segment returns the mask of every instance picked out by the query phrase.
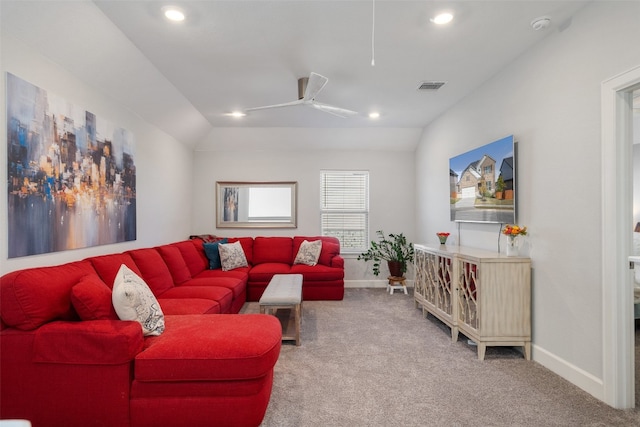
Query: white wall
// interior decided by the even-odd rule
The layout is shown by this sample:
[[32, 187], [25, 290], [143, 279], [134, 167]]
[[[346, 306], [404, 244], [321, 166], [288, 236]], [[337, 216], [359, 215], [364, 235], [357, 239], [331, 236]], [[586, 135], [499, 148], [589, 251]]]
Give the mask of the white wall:
[[[634, 144], [633, 149], [633, 223], [634, 227], [640, 220], [640, 144]], [[640, 126], [634, 126], [634, 132], [640, 133]]]
[[[633, 115], [633, 190], [633, 221], [634, 227], [640, 220], [640, 110], [634, 110]], [[640, 93], [640, 90], [636, 90], [636, 94]]]
[[[319, 179], [321, 169], [366, 170], [370, 171], [370, 230], [372, 234], [381, 228], [387, 233], [404, 233], [410, 240], [414, 238], [415, 210], [414, 195], [415, 189], [413, 152], [372, 150], [353, 151], [335, 150], [301, 150], [197, 151], [194, 160], [194, 183], [193, 234], [207, 233], [225, 236], [271, 236], [320, 235], [319, 193], [320, 187]], [[215, 208], [215, 181], [298, 181], [298, 228], [292, 229], [216, 229]], [[347, 281], [370, 280], [375, 278], [365, 263], [346, 256], [345, 275]], [[277, 139], [279, 132], [286, 139], [286, 130], [263, 128], [266, 139]], [[241, 129], [235, 134], [230, 128], [225, 134], [226, 138], [239, 138], [239, 144], [244, 133]], [[305, 131], [299, 128], [296, 133], [301, 146], [305, 146]], [[335, 138], [340, 138], [343, 131], [334, 128]], [[203, 146], [213, 146], [212, 140], [207, 143]], [[215, 132], [210, 138], [217, 137]]]
[[[534, 359], [547, 366], [598, 397], [603, 396], [603, 338], [602, 334], [601, 231], [600, 90], [602, 81], [640, 64], [640, 51], [636, 42], [640, 39], [640, 2], [597, 2], [584, 8], [564, 30], [552, 29], [546, 38], [461, 102], [426, 128], [416, 154], [417, 190], [417, 233], [420, 239], [426, 239], [438, 229], [453, 228], [445, 207], [434, 209], [434, 200], [447, 201], [447, 160], [452, 156], [513, 133], [519, 142], [518, 177], [518, 222], [529, 227], [530, 254], [533, 264], [533, 323]], [[461, 237], [464, 244], [496, 250], [498, 225], [463, 224]]]
[[[27, 267], [57, 264], [99, 254], [117, 252], [138, 247], [145, 247], [185, 239], [191, 230], [192, 165], [193, 155], [191, 149], [150, 125], [112, 100], [108, 95], [88, 86], [70, 74], [62, 67], [49, 61], [31, 48], [8, 36], [3, 36], [1, 43], [1, 58], [2, 84], [0, 90], [0, 98], [6, 99], [5, 73], [9, 72], [39, 87], [64, 98], [69, 102], [92, 112], [97, 116], [132, 132], [135, 139], [135, 157], [137, 184], [137, 241], [19, 258], [7, 259], [7, 185], [2, 185], [0, 189], [0, 220], [2, 227], [0, 238], [0, 274]], [[4, 147], [0, 152], [1, 175], [6, 181], [7, 151]], [[5, 104], [3, 101], [0, 113], [1, 133], [7, 136]]]

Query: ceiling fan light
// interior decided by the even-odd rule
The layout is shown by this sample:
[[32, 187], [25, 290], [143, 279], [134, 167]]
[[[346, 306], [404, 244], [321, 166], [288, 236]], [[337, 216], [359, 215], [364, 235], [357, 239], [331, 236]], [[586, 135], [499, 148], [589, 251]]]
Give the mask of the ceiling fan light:
[[225, 115], [236, 118], [241, 118], [246, 116], [246, 113], [245, 113], [241, 111], [234, 111]]
[[438, 25], [443, 25], [448, 23], [452, 21], [453, 17], [453, 15], [452, 14], [448, 12], [444, 12], [439, 14], [432, 18], [431, 17], [431, 22], [432, 22]]

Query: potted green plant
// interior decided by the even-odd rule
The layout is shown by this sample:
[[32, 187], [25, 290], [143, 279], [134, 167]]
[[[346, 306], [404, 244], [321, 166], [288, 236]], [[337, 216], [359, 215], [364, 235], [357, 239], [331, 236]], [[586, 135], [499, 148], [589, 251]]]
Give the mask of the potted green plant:
[[357, 259], [367, 261], [374, 260], [373, 269], [374, 275], [378, 276], [380, 273], [380, 266], [382, 261], [386, 261], [390, 271], [390, 275], [396, 277], [402, 277], [406, 271], [408, 263], [413, 262], [414, 252], [413, 244], [409, 243], [403, 234], [390, 234], [386, 237], [383, 231], [380, 230], [375, 233], [378, 235], [378, 241], [371, 241], [370, 248], [365, 252], [360, 254]]

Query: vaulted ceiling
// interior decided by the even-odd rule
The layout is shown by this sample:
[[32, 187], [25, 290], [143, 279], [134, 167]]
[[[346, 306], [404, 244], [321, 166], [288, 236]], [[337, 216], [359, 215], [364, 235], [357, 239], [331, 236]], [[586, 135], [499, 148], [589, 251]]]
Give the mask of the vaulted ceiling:
[[[87, 83], [102, 90], [150, 122], [186, 143], [195, 143], [213, 128], [255, 127], [302, 128], [372, 128], [421, 129], [547, 35], [570, 27], [572, 17], [587, 1], [393, 1], [389, 0], [319, 1], [87, 1], [23, 1], [3, 0], [0, 5], [2, 33], [33, 47]], [[232, 111], [292, 101], [298, 98], [297, 80], [314, 72], [330, 79], [315, 100], [359, 112], [354, 117], [342, 118], [314, 109], [300, 106], [252, 111], [240, 119], [229, 116]], [[170, 3], [183, 9], [187, 19], [178, 23], [166, 21], [161, 9]], [[450, 24], [438, 26], [430, 18], [445, 10], [455, 15]], [[550, 18], [550, 27], [535, 31], [531, 21], [543, 16]], [[423, 81], [445, 82], [439, 90], [417, 90]], [[379, 119], [369, 119], [369, 112], [379, 112]]]

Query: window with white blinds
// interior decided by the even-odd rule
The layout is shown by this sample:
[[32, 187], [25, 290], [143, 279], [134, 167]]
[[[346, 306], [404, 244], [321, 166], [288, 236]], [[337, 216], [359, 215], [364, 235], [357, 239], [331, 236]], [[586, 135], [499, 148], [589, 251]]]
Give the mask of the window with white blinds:
[[341, 243], [341, 251], [356, 253], [366, 251], [368, 247], [369, 179], [369, 171], [335, 171], [323, 170], [321, 174], [321, 235], [337, 237]]

